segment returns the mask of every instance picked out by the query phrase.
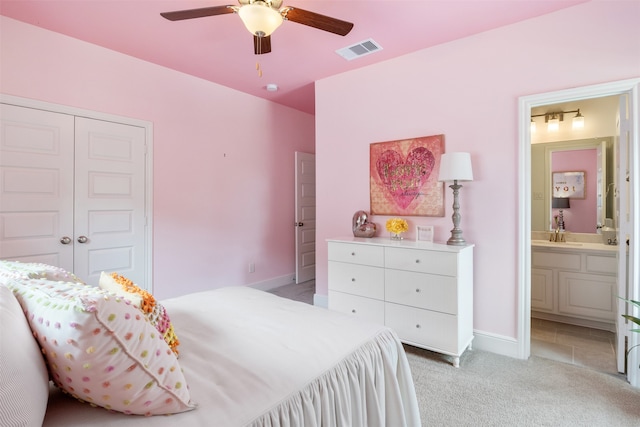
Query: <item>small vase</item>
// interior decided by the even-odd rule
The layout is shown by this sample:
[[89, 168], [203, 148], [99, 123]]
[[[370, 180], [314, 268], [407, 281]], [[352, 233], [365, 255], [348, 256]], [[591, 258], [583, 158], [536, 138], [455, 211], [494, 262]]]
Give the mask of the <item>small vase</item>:
[[398, 241], [403, 239], [401, 235], [401, 233], [391, 233], [390, 238], [392, 240], [398, 240]]

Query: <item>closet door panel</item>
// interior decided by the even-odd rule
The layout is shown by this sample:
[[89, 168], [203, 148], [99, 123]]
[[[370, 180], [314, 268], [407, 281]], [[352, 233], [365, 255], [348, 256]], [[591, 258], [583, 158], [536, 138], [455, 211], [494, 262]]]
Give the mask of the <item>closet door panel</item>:
[[76, 177], [75, 208], [76, 218], [75, 222], [76, 246], [74, 271], [81, 277], [86, 278], [88, 283], [97, 283], [101, 271], [116, 271], [145, 288], [145, 237], [146, 229], [145, 206], [145, 128], [79, 117], [76, 120], [76, 152], [75, 163]]
[[[73, 197], [74, 117], [69, 115], [4, 104], [0, 104], [0, 258], [30, 262], [41, 262], [58, 266], [73, 272]], [[65, 245], [61, 240], [65, 237], [70, 238]]]

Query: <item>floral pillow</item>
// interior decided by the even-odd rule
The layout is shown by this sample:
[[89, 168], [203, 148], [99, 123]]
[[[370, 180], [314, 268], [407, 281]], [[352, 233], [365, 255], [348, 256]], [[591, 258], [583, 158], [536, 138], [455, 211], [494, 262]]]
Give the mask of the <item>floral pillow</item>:
[[85, 283], [73, 274], [61, 268], [41, 263], [27, 263], [16, 261], [12, 261], [0, 260], [0, 283], [9, 279], [32, 278], [34, 279], [39, 278], [57, 281]]
[[42, 350], [52, 378], [56, 385], [79, 400], [112, 410], [129, 414], [150, 415], [178, 413], [194, 409], [185, 379], [176, 356], [158, 332], [129, 301], [93, 286], [71, 282], [60, 282], [42, 279], [11, 280], [8, 285], [13, 292], [24, 311], [31, 328]]
[[160, 333], [175, 354], [179, 354], [178, 348], [179, 342], [168, 314], [164, 306], [157, 302], [153, 295], [147, 291], [142, 289], [137, 286], [129, 279], [114, 272], [110, 274], [102, 272], [99, 282], [99, 287], [131, 301], [132, 305], [140, 309], [145, 316]]

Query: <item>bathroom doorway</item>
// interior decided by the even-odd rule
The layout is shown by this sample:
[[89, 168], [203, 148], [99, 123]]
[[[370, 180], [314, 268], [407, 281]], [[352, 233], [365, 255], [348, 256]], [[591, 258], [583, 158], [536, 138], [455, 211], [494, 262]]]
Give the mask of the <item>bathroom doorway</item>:
[[[622, 293], [633, 299], [639, 299], [640, 291], [638, 276], [640, 270], [637, 244], [638, 230], [638, 198], [633, 196], [639, 187], [637, 173], [638, 167], [637, 136], [638, 122], [637, 114], [627, 114], [630, 107], [638, 109], [638, 93], [640, 86], [640, 79], [630, 80], [523, 97], [519, 101], [520, 156], [519, 207], [521, 213], [518, 229], [519, 253], [518, 260], [519, 282], [519, 307], [517, 336], [520, 356], [527, 359], [531, 353], [531, 260], [532, 250], [531, 213], [533, 196], [531, 186], [531, 141], [530, 128], [532, 109], [542, 106], [573, 102], [609, 96], [621, 96], [625, 101], [624, 106], [625, 110], [620, 125], [623, 131], [621, 142], [621, 159], [628, 168], [621, 167], [618, 176], [624, 178], [620, 190], [620, 210], [624, 212], [620, 226], [620, 235], [629, 236], [628, 257], [625, 249], [621, 252], [624, 256], [618, 256], [618, 260], [622, 260], [618, 269], [619, 277], [625, 278], [619, 283], [629, 283], [628, 293], [623, 286]], [[628, 359], [627, 379], [635, 387], [640, 386], [640, 370], [637, 365], [640, 358], [636, 352], [630, 352]], [[620, 315], [618, 319], [616, 332], [619, 338], [628, 340], [628, 348], [639, 342], [637, 334], [628, 334], [629, 325], [624, 325]], [[618, 303], [619, 313], [627, 309], [624, 301]], [[626, 248], [626, 239], [622, 237], [623, 243], [619, 248]]]
[[[592, 242], [601, 246], [605, 237], [601, 234], [606, 218], [615, 218], [615, 149], [620, 95], [532, 107], [531, 144], [532, 233], [531, 316], [531, 355], [587, 367], [610, 374], [617, 374], [615, 319], [617, 315], [615, 295], [617, 291], [617, 249], [612, 245], [603, 246], [608, 251], [604, 257], [601, 252], [585, 251], [582, 246], [540, 245], [535, 244], [541, 239], [546, 242], [554, 235], [550, 232], [562, 222], [563, 233], [558, 234], [568, 242]], [[552, 176], [574, 173], [565, 171], [580, 171], [581, 194], [570, 194], [563, 210], [554, 209], [552, 201], [555, 192]], [[599, 261], [608, 264], [608, 272], [597, 276], [591, 275], [585, 260], [593, 260], [595, 254]], [[573, 265], [567, 268], [554, 264], [561, 256], [580, 260], [582, 273], [576, 273]], [[547, 125], [552, 112], [562, 112], [554, 129]], [[546, 262], [549, 257], [554, 260], [550, 263]]]

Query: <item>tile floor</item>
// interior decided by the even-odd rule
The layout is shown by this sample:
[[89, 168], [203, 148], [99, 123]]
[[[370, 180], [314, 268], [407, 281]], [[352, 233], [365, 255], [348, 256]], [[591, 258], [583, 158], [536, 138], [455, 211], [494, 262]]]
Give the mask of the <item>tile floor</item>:
[[590, 368], [606, 373], [617, 374], [615, 346], [615, 334], [611, 332], [579, 326], [560, 323], [547, 320], [531, 318], [531, 354], [537, 356]]

